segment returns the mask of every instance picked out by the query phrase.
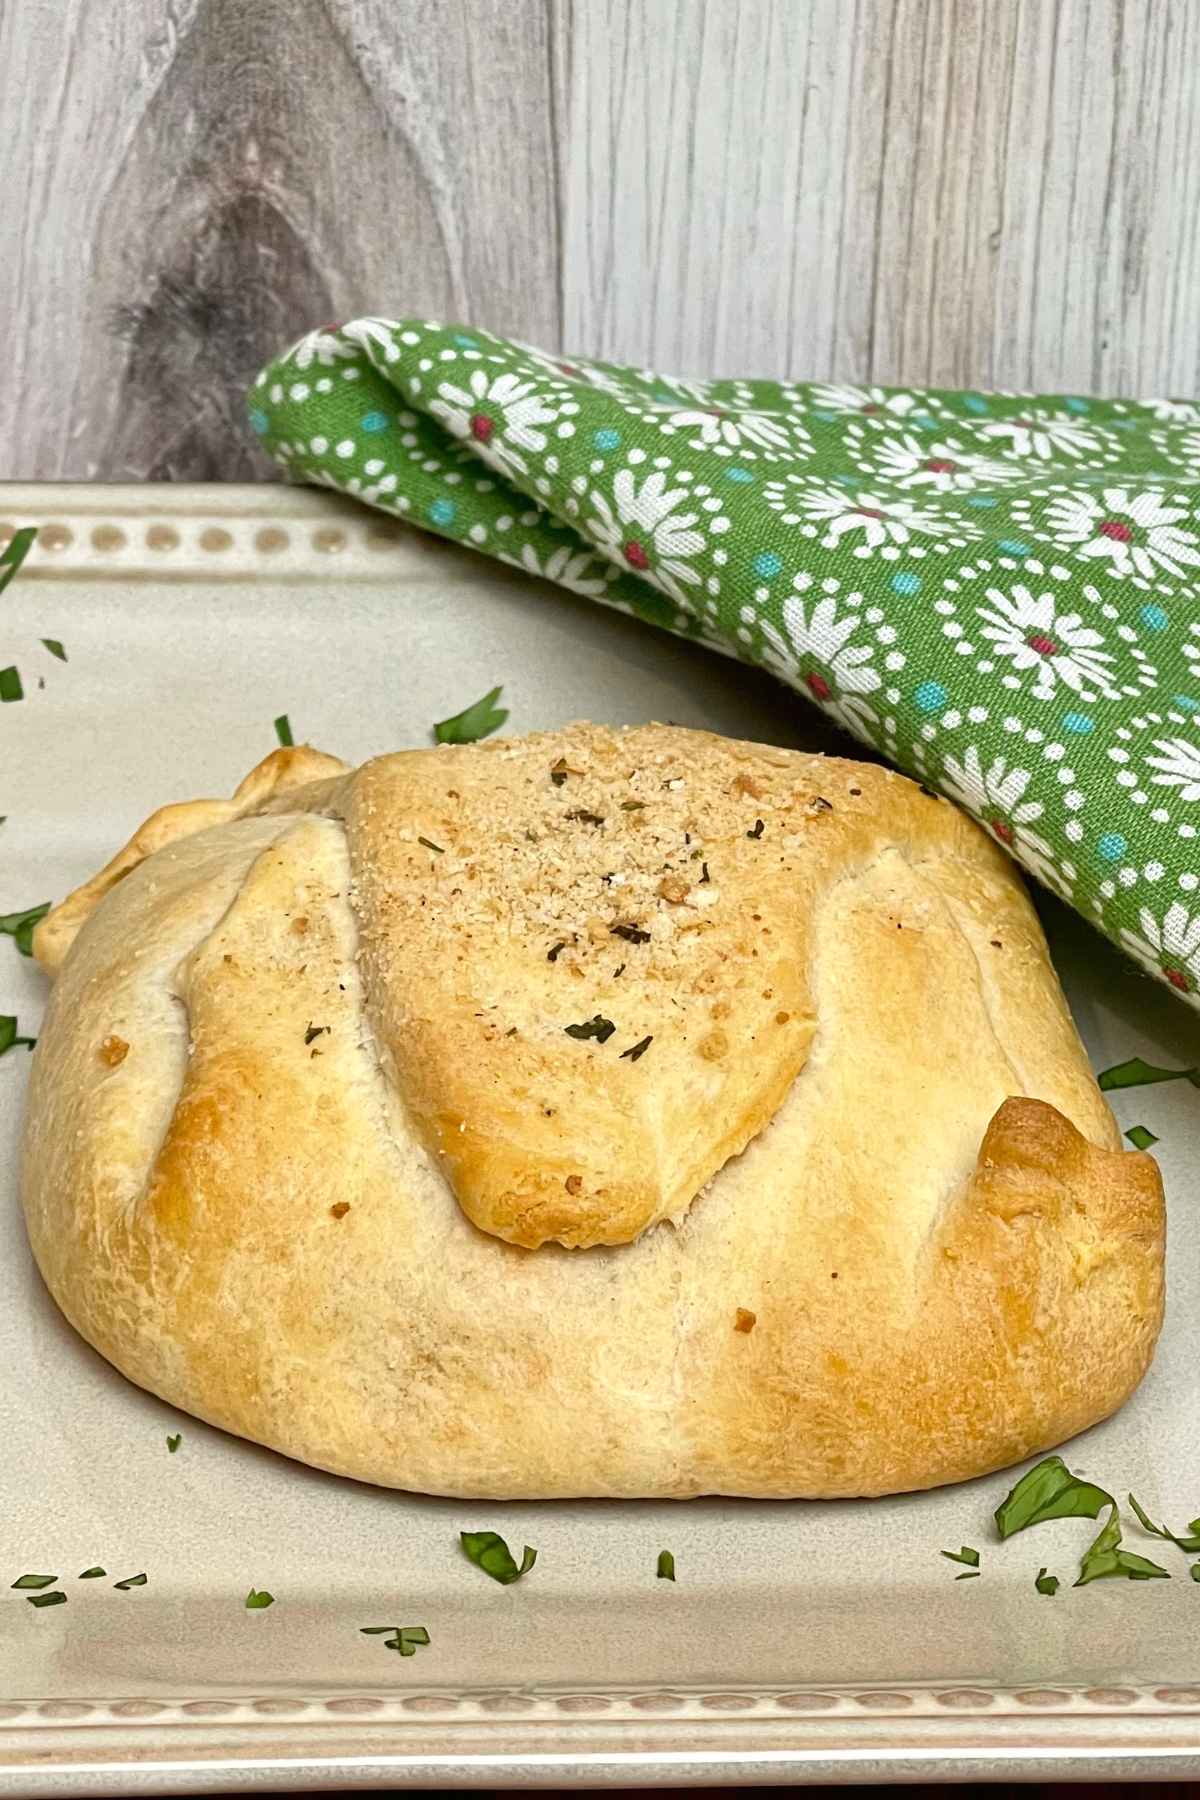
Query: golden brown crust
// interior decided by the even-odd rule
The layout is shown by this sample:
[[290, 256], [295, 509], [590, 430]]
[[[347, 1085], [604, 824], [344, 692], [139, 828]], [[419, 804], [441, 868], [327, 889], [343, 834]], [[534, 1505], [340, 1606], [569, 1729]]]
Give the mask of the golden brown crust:
[[[863, 1494], [958, 1480], [1052, 1444], [1118, 1406], [1148, 1366], [1162, 1311], [1162, 1191], [1152, 1159], [1124, 1151], [1067, 1015], [1033, 912], [1008, 861], [962, 815], [889, 771], [657, 727], [619, 733], [583, 726], [535, 738], [383, 758], [355, 773], [313, 752], [276, 753], [227, 801], [166, 810], [64, 908], [38, 953], [49, 964], [94, 909], [60, 974], [36, 1055], [22, 1185], [32, 1244], [52, 1292], [84, 1336], [135, 1380], [205, 1418], [324, 1467], [394, 1485], [468, 1494]], [[600, 1016], [614, 1032], [580, 1038], [564, 1028]]]
[[35, 958], [50, 976], [56, 974], [79, 930], [105, 894], [149, 856], [184, 837], [191, 836], [211, 826], [267, 809], [268, 804], [290, 790], [348, 771], [345, 763], [305, 746], [279, 748], [257, 765], [238, 787], [232, 801], [198, 800], [163, 806], [147, 819], [107, 865], [53, 908], [34, 930], [33, 944]]

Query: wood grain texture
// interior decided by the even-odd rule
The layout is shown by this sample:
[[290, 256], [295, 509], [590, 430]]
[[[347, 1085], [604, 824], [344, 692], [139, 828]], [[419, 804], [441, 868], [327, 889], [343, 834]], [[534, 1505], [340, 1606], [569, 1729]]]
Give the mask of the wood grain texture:
[[247, 439], [242, 394], [259, 363], [312, 325], [365, 312], [456, 313], [554, 342], [559, 334], [558, 259], [548, 24], [543, 7], [484, 0], [256, 0], [92, 0], [0, 0], [0, 39], [9, 141], [0, 234], [0, 319], [8, 322], [14, 360], [0, 400], [3, 473], [47, 477], [243, 478], [275, 471]]
[[242, 427], [242, 390], [258, 364], [309, 325], [362, 312], [454, 315], [543, 343], [681, 371], [1145, 393], [1200, 391], [1200, 0], [254, 0], [0, 0], [5, 152], [0, 213], [0, 315], [11, 357], [0, 395], [0, 477], [236, 478], [273, 473]]
[[569, 344], [674, 370], [1096, 391], [1193, 392], [1200, 386], [1200, 6], [1193, 0], [762, 0], [731, 6], [628, 0], [564, 0], [574, 52], [563, 228], [565, 334]]

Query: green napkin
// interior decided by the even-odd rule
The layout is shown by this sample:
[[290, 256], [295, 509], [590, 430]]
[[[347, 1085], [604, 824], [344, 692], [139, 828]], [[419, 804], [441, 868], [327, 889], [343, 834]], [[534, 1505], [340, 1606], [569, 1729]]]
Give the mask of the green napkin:
[[371, 318], [310, 332], [259, 375], [250, 397], [250, 423], [292, 478], [323, 484], [662, 627], [769, 669], [876, 751], [967, 808], [1029, 871], [1194, 1004], [1200, 979], [1200, 405], [746, 380], [691, 381], [548, 353], [471, 328]]

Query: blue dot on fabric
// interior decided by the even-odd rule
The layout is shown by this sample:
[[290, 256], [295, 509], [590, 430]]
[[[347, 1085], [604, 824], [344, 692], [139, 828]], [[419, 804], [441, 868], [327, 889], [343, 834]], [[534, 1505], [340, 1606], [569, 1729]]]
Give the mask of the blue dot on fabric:
[[1065, 713], [1062, 720], [1063, 729], [1070, 733], [1081, 735], [1090, 734], [1094, 728], [1094, 721], [1086, 715], [1075, 711]]
[[608, 451], [616, 449], [620, 443], [620, 433], [612, 428], [603, 428], [596, 431], [593, 435], [593, 443], [596, 448], [602, 451]]
[[970, 506], [977, 509], [992, 509], [999, 503], [994, 496], [986, 495], [971, 495], [967, 501]]
[[726, 468], [725, 473], [726, 479], [739, 484], [751, 483], [754, 479], [750, 470], [737, 466]]
[[467, 335], [455, 335], [454, 342], [458, 347], [466, 349], [474, 349], [478, 348], [478, 344], [477, 340]]
[[1200, 711], [1200, 701], [1188, 695], [1177, 694], [1172, 697], [1172, 704], [1184, 711], [1196, 712]]
[[260, 435], [266, 433], [269, 427], [269, 421], [267, 415], [259, 409], [252, 409], [249, 415], [250, 422], [254, 431]]
[[1146, 603], [1140, 610], [1140, 619], [1149, 631], [1159, 632], [1165, 630], [1169, 623], [1169, 617], [1164, 608], [1154, 603]]
[[918, 708], [923, 712], [931, 712], [939, 709], [945, 704], [947, 697], [946, 689], [940, 683], [933, 681], [922, 682], [916, 689], [914, 696]]
[[1010, 555], [1022, 558], [1030, 554], [1030, 546], [1018, 539], [1007, 538], [999, 540], [998, 549]]
[[920, 578], [914, 573], [906, 571], [900, 571], [891, 578], [890, 586], [895, 593], [905, 596], [911, 596], [919, 592], [921, 585]]
[[1075, 414], [1086, 414], [1090, 409], [1089, 402], [1085, 399], [1078, 397], [1066, 397], [1064, 401], [1065, 406], [1068, 411]]
[[768, 579], [777, 575], [780, 571], [782, 564], [780, 557], [772, 552], [766, 551], [758, 554], [754, 559], [752, 566], [755, 574]]
[[429, 506], [429, 516], [432, 522], [438, 525], [448, 525], [453, 522], [455, 515], [455, 507], [452, 501], [445, 498], [438, 498]]
[[922, 413], [914, 416], [911, 421], [914, 426], [922, 430], [929, 430], [936, 429], [938, 425], [938, 420], [928, 413]]
[[1139, 421], [1131, 418], [1117, 418], [1106, 421], [1109, 429], [1116, 429], [1128, 432], [1137, 430], [1139, 426]]
[[1104, 860], [1110, 862], [1119, 860], [1126, 851], [1126, 840], [1120, 833], [1105, 833], [1098, 841], [1096, 846], [1098, 855]]
[[977, 415], [986, 415], [989, 411], [988, 401], [981, 395], [973, 393], [963, 395], [963, 404], [966, 410]]
[[363, 416], [360, 423], [363, 431], [369, 433], [377, 433], [386, 429], [390, 423], [389, 416], [381, 411], [372, 411]]
[[816, 419], [824, 423], [830, 423], [834, 422], [838, 415], [827, 409], [813, 409], [811, 416]]

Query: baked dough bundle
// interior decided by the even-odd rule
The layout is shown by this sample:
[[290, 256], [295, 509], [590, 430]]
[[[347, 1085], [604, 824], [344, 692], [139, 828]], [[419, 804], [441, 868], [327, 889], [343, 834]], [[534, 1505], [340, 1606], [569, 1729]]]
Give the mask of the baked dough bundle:
[[34, 950], [56, 981], [34, 1062], [22, 1175], [29, 1236], [49, 1289], [79, 1332], [132, 1380], [208, 1421], [323, 1468], [386, 1485], [464, 1496], [872, 1495], [972, 1477], [1057, 1443], [1118, 1407], [1147, 1369], [1162, 1315], [1163, 1209], [1156, 1164], [1127, 1151], [1087, 1066], [1027, 897], [1006, 857], [956, 809], [891, 771], [656, 725], [619, 731], [584, 724], [551, 734], [383, 756], [356, 770], [308, 749], [277, 750], [232, 799], [167, 807], [38, 927]]

